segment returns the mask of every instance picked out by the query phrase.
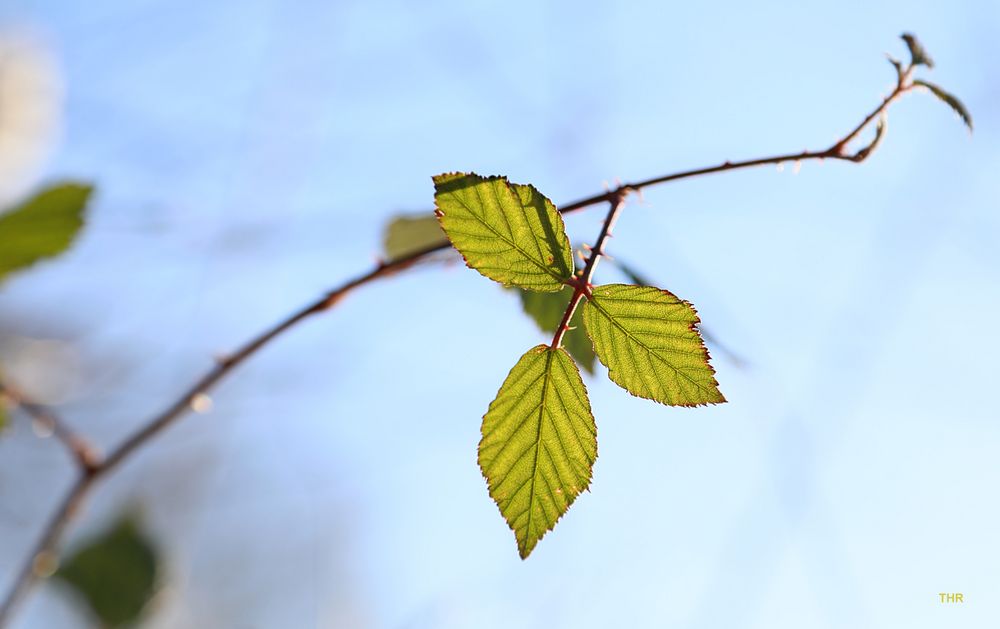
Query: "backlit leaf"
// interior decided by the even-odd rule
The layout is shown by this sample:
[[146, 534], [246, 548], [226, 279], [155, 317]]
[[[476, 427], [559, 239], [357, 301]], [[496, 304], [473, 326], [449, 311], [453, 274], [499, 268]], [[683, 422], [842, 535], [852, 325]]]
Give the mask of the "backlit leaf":
[[53, 257], [68, 249], [83, 224], [85, 207], [92, 190], [90, 186], [73, 183], [67, 183], [47, 188], [22, 204], [0, 215], [0, 283], [12, 272], [26, 268], [41, 260]]
[[542, 536], [553, 527], [579, 494], [589, 486], [593, 464], [597, 455], [596, 429], [585, 386], [573, 361], [564, 350], [540, 345], [528, 351], [511, 370], [484, 417], [478, 460], [489, 487], [489, 491], [515, 536], [520, 556], [526, 559]]
[[80, 596], [104, 627], [119, 627], [131, 624], [138, 619], [146, 605], [155, 592], [157, 582], [158, 562], [157, 551], [141, 531], [133, 517], [125, 516], [108, 531], [91, 540], [73, 554], [56, 573], [56, 577], [72, 588]]
[[971, 116], [965, 106], [958, 98], [936, 85], [929, 82], [917, 79], [913, 81], [913, 84], [925, 87], [929, 90], [938, 98], [952, 108], [959, 116], [971, 133], [973, 130], [973, 124]]
[[584, 307], [584, 321], [598, 357], [608, 368], [611, 379], [634, 395], [670, 405], [691, 406], [725, 402], [716, 382], [707, 351], [696, 327], [699, 321], [697, 314], [691, 305], [668, 292], [653, 287], [612, 284], [593, 288], [592, 297]]
[[434, 176], [437, 215], [444, 230], [455, 247], [464, 257], [468, 265], [486, 276], [507, 286], [512, 285], [536, 291], [558, 291], [573, 273], [572, 253], [562, 218], [552, 203], [532, 186], [511, 184], [503, 177], [481, 177], [475, 174], [452, 173]]
[[[543, 332], [554, 334], [560, 323], [572, 294], [571, 290], [548, 293], [539, 293], [518, 289], [524, 312], [529, 315]], [[582, 328], [582, 308], [578, 307], [570, 321], [570, 330], [563, 336], [563, 346], [583, 369], [593, 376], [596, 360], [592, 344]]]
[[386, 260], [390, 262], [424, 250], [433, 246], [447, 244], [447, 239], [436, 217], [432, 214], [418, 214], [414, 215], [401, 215], [392, 219], [386, 227], [384, 235], [384, 249]]
[[906, 44], [910, 52], [912, 65], [926, 65], [929, 69], [934, 67], [933, 61], [915, 35], [911, 33], [904, 33], [900, 36]]
[[[732, 363], [739, 367], [743, 367], [747, 365], [747, 361], [742, 358], [739, 354], [709, 331], [703, 324], [699, 323], [696, 326], [699, 333], [707, 345], [711, 346], [725, 354]], [[625, 275], [632, 284], [639, 286], [649, 286], [653, 283], [648, 281], [645, 276], [633, 267], [623, 262], [622, 260], [615, 258], [610, 262], [618, 267], [621, 272]], [[880, 120], [880, 125], [884, 122]], [[881, 133], [881, 126], [879, 132]]]

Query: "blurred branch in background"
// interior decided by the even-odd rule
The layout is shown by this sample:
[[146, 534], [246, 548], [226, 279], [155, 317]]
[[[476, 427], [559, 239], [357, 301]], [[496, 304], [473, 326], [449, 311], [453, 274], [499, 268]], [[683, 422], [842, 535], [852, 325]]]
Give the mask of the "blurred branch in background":
[[100, 458], [94, 447], [85, 439], [77, 434], [51, 410], [41, 405], [31, 402], [18, 390], [9, 383], [0, 378], [0, 404], [6, 398], [10, 403], [10, 407], [22, 409], [33, 421], [33, 428], [36, 434], [43, 438], [53, 436], [64, 445], [79, 467], [86, 472], [93, 469], [97, 464]]

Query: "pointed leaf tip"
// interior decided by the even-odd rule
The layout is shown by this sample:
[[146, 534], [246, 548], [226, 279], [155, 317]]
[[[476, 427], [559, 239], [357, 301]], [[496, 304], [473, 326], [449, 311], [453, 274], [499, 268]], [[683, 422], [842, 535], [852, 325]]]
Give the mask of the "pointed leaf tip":
[[906, 44], [910, 52], [912, 65], [924, 65], [930, 68], [934, 68], [934, 62], [918, 39], [913, 33], [906, 32], [900, 36]]
[[904, 70], [901, 62], [895, 58], [891, 55], [887, 53], [886, 56], [888, 60], [894, 68], [897, 76], [897, 81], [902, 82], [904, 75]]
[[694, 406], [722, 403], [726, 401], [719, 390], [708, 352], [697, 328], [699, 319], [693, 307], [670, 293], [654, 287], [613, 284], [595, 287], [584, 308], [584, 322], [598, 358], [609, 370], [610, 379], [634, 395], [672, 406]]
[[552, 202], [530, 185], [511, 184], [503, 177], [482, 177], [473, 173], [448, 173], [434, 177], [436, 206], [438, 219], [447, 236], [471, 268], [504, 285], [539, 291], [555, 291], [561, 289], [565, 281], [571, 278], [574, 269], [571, 249], [562, 218]]
[[527, 558], [541, 538], [553, 527], [582, 491], [588, 488], [597, 454], [596, 428], [585, 386], [573, 361], [564, 350], [539, 345], [526, 352], [511, 370], [483, 419], [478, 461], [489, 488], [489, 492], [515, 536], [521, 559]]
[[931, 91], [937, 98], [947, 104], [960, 118], [967, 127], [971, 134], [973, 131], [973, 122], [970, 114], [962, 102], [955, 96], [935, 84], [918, 79], [913, 81], [913, 84], [924, 87]]

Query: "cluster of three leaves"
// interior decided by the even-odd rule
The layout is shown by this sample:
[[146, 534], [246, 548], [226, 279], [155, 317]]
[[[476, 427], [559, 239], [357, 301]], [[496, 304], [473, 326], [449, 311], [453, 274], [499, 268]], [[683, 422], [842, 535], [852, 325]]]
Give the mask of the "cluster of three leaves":
[[[563, 348], [540, 345], [526, 352], [512, 369], [484, 418], [478, 460], [492, 496], [515, 535], [521, 557], [526, 557], [590, 482], [597, 451], [596, 427], [584, 383], [572, 358]], [[691, 305], [658, 288], [618, 284], [593, 287], [583, 308], [582, 320], [598, 358], [609, 369], [609, 377], [632, 394], [669, 405], [690, 406], [723, 402], [705, 346], [696, 328], [698, 317]], [[572, 249], [561, 216], [553, 204], [531, 185], [510, 184], [505, 178], [455, 173], [434, 177], [436, 212], [443, 230], [470, 267], [501, 284], [539, 292], [562, 291], [574, 276]]]

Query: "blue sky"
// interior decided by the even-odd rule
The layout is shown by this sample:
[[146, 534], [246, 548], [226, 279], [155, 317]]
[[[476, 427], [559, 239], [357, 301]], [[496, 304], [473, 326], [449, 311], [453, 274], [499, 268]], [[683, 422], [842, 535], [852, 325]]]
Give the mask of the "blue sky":
[[[5, 0], [0, 20], [34, 27], [60, 58], [67, 86], [63, 136], [45, 176], [96, 181], [98, 195], [86, 234], [71, 255], [5, 286], [0, 311], [11, 335], [72, 340], [76, 369], [65, 413], [81, 429], [110, 446], [207, 367], [210, 359], [374, 262], [387, 218], [432, 205], [431, 174], [469, 169], [534, 184], [558, 204], [591, 194], [618, 178], [629, 180], [735, 159], [827, 146], [854, 126], [892, 86], [893, 74], [882, 53], [906, 54], [898, 33], [917, 32], [938, 64], [929, 77], [962, 97], [976, 121], [972, 140], [948, 109], [927, 94], [912, 94], [892, 108], [884, 146], [865, 164], [816, 163], [731, 173], [652, 189], [625, 209], [609, 251], [698, 308], [705, 326], [748, 361], [742, 368], [713, 351], [727, 405], [708, 409], [670, 409], [630, 397], [599, 373], [587, 383], [598, 424], [599, 454], [592, 487], [523, 563], [475, 465], [480, 418], [512, 364], [543, 337], [518, 311], [517, 299], [461, 265], [422, 268], [365, 289], [268, 349], [216, 393], [213, 413], [191, 418], [141, 455], [96, 496], [77, 533], [96, 530], [123, 505], [138, 504], [169, 554], [170, 581], [149, 626], [576, 627], [984, 627], [1000, 616], [1000, 513], [994, 503], [1000, 430], [994, 397], [1000, 304], [998, 111], [1000, 6], [986, 2], [787, 3], [462, 3], [96, 2], [69, 8], [62, 2]], [[2, 565], [8, 573], [68, 471], [57, 452], [22, 431], [0, 443]], [[80, 626], [74, 609], [50, 586], [20, 616], [21, 626]], [[567, 218], [573, 240], [593, 241], [603, 216], [598, 208]], [[940, 605], [941, 591], [965, 592], [964, 606]], [[29, 492], [17, 484], [32, 469]], [[617, 279], [609, 264], [598, 279]]]

